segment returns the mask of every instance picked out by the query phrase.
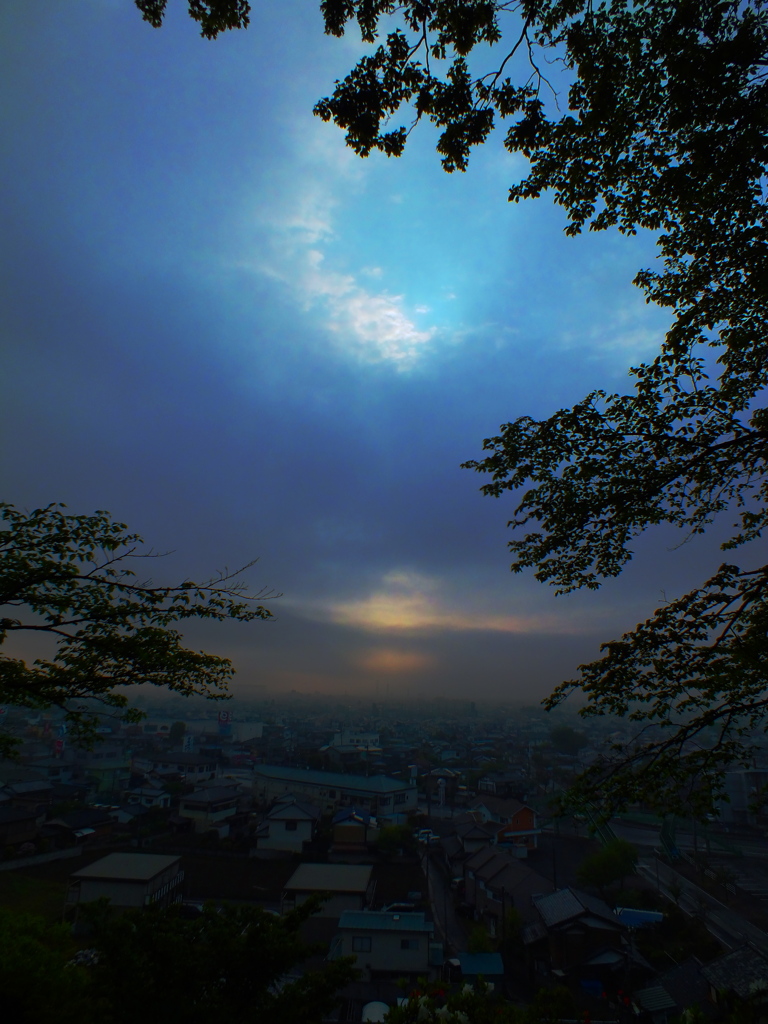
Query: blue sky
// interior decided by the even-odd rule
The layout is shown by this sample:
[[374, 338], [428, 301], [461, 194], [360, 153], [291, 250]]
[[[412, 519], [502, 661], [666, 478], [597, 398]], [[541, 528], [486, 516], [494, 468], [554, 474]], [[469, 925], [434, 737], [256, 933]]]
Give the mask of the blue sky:
[[601, 234], [565, 239], [563, 214], [548, 200], [508, 205], [505, 192], [526, 170], [492, 138], [463, 175], [442, 173], [430, 129], [413, 134], [402, 160], [354, 157], [337, 129], [314, 118], [311, 109], [364, 50], [358, 40], [324, 38], [317, 5], [307, 0], [255, 5], [251, 29], [206, 42], [176, 2], [162, 31], [149, 28], [129, 0], [5, 1], [0, 9], [2, 227], [3, 437], [0, 466], [4, 499], [28, 508], [64, 500], [75, 513], [106, 508], [169, 555], [157, 576], [204, 575], [260, 557], [248, 580], [283, 592], [272, 623], [192, 629], [189, 642], [235, 658], [237, 697], [270, 690], [465, 695], [536, 701], [611, 638], [719, 562], [707, 540], [672, 551], [681, 538], [667, 534], [642, 539], [630, 570], [600, 592], [558, 599], [530, 577], [510, 575], [506, 547], [510, 503], [479, 496], [480, 478], [459, 468], [502, 423], [521, 414], [544, 416], [597, 387], [623, 389], [628, 366], [652, 355], [665, 324], [664, 314], [645, 305], [630, 280], [655, 257], [650, 240]]

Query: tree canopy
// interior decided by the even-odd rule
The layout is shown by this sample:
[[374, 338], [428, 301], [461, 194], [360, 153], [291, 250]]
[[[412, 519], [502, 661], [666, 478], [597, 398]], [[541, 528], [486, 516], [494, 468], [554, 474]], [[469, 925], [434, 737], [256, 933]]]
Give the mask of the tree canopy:
[[76, 952], [69, 926], [0, 910], [0, 979], [3, 985], [4, 1004], [18, 1024], [45, 1024], [57, 1021], [108, 1024], [133, 1024], [137, 1021], [162, 1024], [279, 1024], [284, 1021], [325, 1021], [338, 1001], [339, 990], [357, 975], [350, 958], [343, 958], [311, 970], [305, 961], [316, 950], [302, 941], [298, 933], [299, 925], [318, 908], [314, 899], [283, 918], [251, 905], [207, 907], [190, 919], [178, 905], [165, 909], [145, 908], [114, 915], [105, 902], [86, 905], [91, 924], [87, 951]]
[[580, 883], [595, 886], [602, 893], [605, 887], [618, 882], [623, 883], [624, 879], [634, 873], [638, 857], [637, 849], [627, 840], [615, 839], [585, 858], [577, 869], [577, 876]]
[[95, 906], [93, 944], [98, 956], [90, 974], [95, 998], [109, 1007], [103, 1019], [110, 1024], [134, 1024], [139, 1020], [160, 1024], [245, 1024], [251, 1022], [305, 1021], [318, 1024], [327, 1018], [338, 1001], [338, 991], [357, 975], [350, 957], [323, 963], [319, 969], [308, 969], [304, 962], [316, 949], [300, 940], [299, 925], [316, 911], [322, 900], [313, 899], [282, 918], [250, 905], [206, 905], [199, 916], [185, 920], [178, 906], [153, 912], [143, 909], [114, 916]]
[[[465, 170], [472, 147], [486, 141], [498, 121], [508, 121], [505, 148], [528, 158], [531, 172], [508, 193], [514, 202], [550, 191], [567, 215], [566, 233], [614, 228], [628, 235], [644, 228], [656, 233], [662, 269], [641, 269], [634, 280], [649, 301], [668, 309], [672, 320], [655, 360], [631, 370], [632, 387], [624, 395], [595, 390], [580, 402], [541, 421], [522, 415], [484, 442], [485, 458], [464, 464], [490, 477], [485, 494], [519, 493], [513, 517], [512, 570], [529, 570], [562, 593], [599, 586], [631, 560], [633, 540], [650, 526], [666, 523], [699, 535], [724, 513], [734, 524], [722, 548], [729, 550], [759, 539], [767, 521], [768, 412], [763, 405], [768, 376], [768, 237], [765, 220], [768, 143], [768, 13], [762, 0], [632, 0], [512, 3], [453, 0], [398, 5], [394, 23], [395, 4], [325, 0], [326, 31], [339, 35], [355, 19], [365, 39], [378, 44], [315, 110], [345, 130], [348, 144], [362, 156], [376, 149], [398, 156], [417, 122], [429, 118], [441, 131], [437, 147], [446, 171]], [[710, 809], [724, 768], [749, 758], [752, 729], [766, 727], [768, 647], [767, 565], [724, 565], [698, 588], [664, 606], [555, 691], [547, 703], [551, 708], [577, 688], [589, 698], [583, 715], [624, 715], [644, 728], [633, 749], [616, 749], [590, 769], [581, 791], [612, 804], [641, 799]], [[569, 82], [563, 111], [549, 102], [548, 67], [559, 64]], [[391, 127], [409, 106], [410, 124]], [[484, 61], [489, 70], [471, 72], [471, 64]]]
[[[508, 191], [514, 203], [550, 192], [567, 216], [566, 234], [614, 228], [627, 235], [645, 229], [657, 235], [659, 266], [640, 269], [634, 281], [648, 300], [668, 310], [672, 322], [653, 361], [633, 368], [625, 394], [598, 389], [542, 421], [523, 414], [484, 441], [485, 457], [464, 464], [490, 477], [482, 491], [494, 497], [519, 492], [512, 518], [512, 571], [529, 570], [562, 593], [600, 586], [631, 560], [634, 540], [650, 526], [669, 523], [694, 536], [707, 530], [718, 516], [733, 522], [722, 548], [729, 551], [761, 538], [768, 513], [768, 410], [763, 406], [768, 377], [768, 237], [765, 220], [768, 143], [768, 13], [765, 0], [601, 0], [320, 0], [327, 33], [340, 37], [352, 23], [372, 48], [314, 111], [341, 128], [355, 153], [401, 155], [412, 130], [425, 120], [439, 128], [438, 153], [446, 171], [466, 170], [471, 151], [505, 123], [504, 146], [529, 160], [529, 174]], [[614, 750], [591, 768], [581, 790], [609, 807], [633, 799], [710, 811], [726, 766], [749, 760], [753, 730], [767, 728], [768, 570], [751, 545], [745, 566], [728, 562], [691, 592], [666, 604], [555, 690], [547, 705], [552, 708], [577, 688], [588, 697], [583, 715], [625, 715], [640, 731], [635, 747]], [[190, 1], [191, 16], [214, 29], [246, 25], [249, 5], [238, 0]], [[137, 3], [153, 24], [161, 23], [165, 2]]]
[[[0, 644], [13, 635], [45, 635], [56, 640], [54, 656], [29, 662], [23, 658], [0, 655], [0, 701], [33, 709], [61, 708], [73, 736], [86, 742], [94, 733], [100, 710], [136, 720], [137, 713], [128, 707], [127, 688], [149, 684], [183, 694], [226, 700], [228, 683], [234, 671], [229, 659], [186, 648], [174, 624], [190, 619], [238, 620], [268, 619], [272, 614], [261, 602], [266, 593], [250, 594], [239, 578], [244, 569], [223, 573], [200, 584], [188, 579], [176, 585], [159, 585], [137, 574], [137, 567], [158, 556], [143, 547], [142, 539], [101, 510], [91, 515], [69, 515], [59, 503], [25, 513], [4, 502], [0, 510]], [[10, 737], [0, 735], [1, 750], [8, 754], [14, 745]]]

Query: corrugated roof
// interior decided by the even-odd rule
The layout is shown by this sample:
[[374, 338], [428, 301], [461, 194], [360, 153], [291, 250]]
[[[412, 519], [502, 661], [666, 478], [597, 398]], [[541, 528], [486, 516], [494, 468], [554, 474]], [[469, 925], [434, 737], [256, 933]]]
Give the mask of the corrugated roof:
[[642, 927], [663, 921], [664, 916], [662, 912], [630, 908], [617, 907], [615, 912], [620, 921], [629, 927]]
[[411, 789], [415, 789], [415, 785], [383, 776], [365, 776], [322, 771], [313, 769], [303, 769], [264, 765], [256, 765], [253, 770], [254, 776], [291, 782], [321, 785], [333, 788], [365, 792], [386, 793]]
[[320, 864], [301, 864], [288, 881], [285, 887], [286, 891], [319, 892], [340, 892], [363, 893], [367, 890], [372, 870], [372, 865]]
[[641, 1007], [647, 1011], [652, 1013], [664, 1010], [676, 1008], [676, 1002], [662, 986], [654, 986], [634, 992], [634, 997]]
[[400, 931], [433, 932], [433, 926], [431, 922], [427, 922], [425, 914], [418, 912], [397, 913], [377, 911], [343, 911], [340, 917], [339, 924], [339, 929], [368, 931], [372, 930], [402, 932]]

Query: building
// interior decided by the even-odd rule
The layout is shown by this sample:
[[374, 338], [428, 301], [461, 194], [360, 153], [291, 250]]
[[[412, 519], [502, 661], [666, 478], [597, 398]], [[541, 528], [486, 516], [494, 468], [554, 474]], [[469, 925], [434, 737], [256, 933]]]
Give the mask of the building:
[[430, 973], [430, 946], [434, 931], [432, 922], [428, 921], [423, 913], [397, 913], [367, 910], [363, 911], [345, 911], [340, 916], [338, 933], [331, 946], [329, 959], [354, 955], [364, 980], [368, 981], [409, 977], [414, 980]]
[[537, 824], [535, 812], [532, 808], [515, 799], [507, 799], [484, 795], [473, 804], [472, 811], [479, 819], [487, 824], [495, 826], [494, 842], [510, 848], [516, 857], [526, 857], [529, 850], [537, 849], [539, 835], [541, 831]]
[[15, 807], [8, 805], [0, 805], [0, 846], [13, 848], [28, 842], [33, 842], [38, 836], [44, 816], [33, 809]]
[[275, 804], [256, 831], [256, 849], [259, 854], [270, 852], [281, 853], [302, 853], [305, 844], [312, 841], [321, 815], [320, 810], [313, 805], [299, 801], [290, 796]]
[[375, 844], [380, 832], [377, 820], [367, 811], [359, 810], [354, 807], [346, 807], [338, 810], [332, 820], [332, 843], [330, 851], [331, 855], [338, 858], [347, 856], [364, 858], [368, 856], [369, 847]]
[[146, 907], [154, 904], [165, 906], [181, 901], [184, 874], [181, 868], [181, 858], [177, 856], [126, 852], [110, 854], [71, 874], [66, 903], [69, 908], [75, 907], [75, 921], [77, 925], [77, 909], [80, 904], [106, 898], [112, 907], [122, 910]]
[[196, 833], [217, 832], [220, 838], [226, 838], [230, 832], [231, 819], [235, 818], [238, 812], [238, 791], [232, 787], [216, 787], [198, 790], [181, 799], [178, 811], [178, 817], [192, 819]]
[[[171, 752], [152, 758], [150, 764], [146, 766], [146, 771], [152, 768], [159, 773], [176, 773], [180, 775], [188, 782], [196, 783], [201, 780], [215, 778], [218, 768], [218, 760], [214, 757], [201, 753], [180, 752], [174, 753]], [[141, 763], [141, 759], [137, 759], [134, 763], [136, 768], [140, 770], [144, 767]]]
[[612, 979], [622, 976], [627, 967], [628, 951], [624, 941], [627, 931], [626, 927], [602, 900], [571, 888], [566, 888], [547, 895], [532, 897], [541, 920], [524, 929], [524, 940], [538, 966], [560, 978], [606, 984]]
[[320, 917], [339, 918], [344, 911], [361, 911], [367, 906], [373, 894], [371, 883], [372, 865], [322, 864], [306, 864], [300, 865], [288, 881], [282, 895], [281, 912], [284, 913], [300, 905], [311, 896], [321, 894], [331, 894], [318, 913]]
[[552, 883], [506, 851], [497, 847], [489, 847], [474, 854], [464, 863], [464, 901], [472, 907], [475, 919], [483, 922], [492, 936], [503, 936], [506, 915], [514, 908], [522, 924], [530, 924], [539, 919], [533, 898], [552, 892]]
[[264, 803], [289, 794], [308, 800], [330, 813], [340, 806], [354, 805], [389, 823], [405, 823], [407, 815], [417, 809], [417, 790], [414, 782], [405, 782], [380, 775], [365, 776], [258, 764], [253, 771], [255, 796]]

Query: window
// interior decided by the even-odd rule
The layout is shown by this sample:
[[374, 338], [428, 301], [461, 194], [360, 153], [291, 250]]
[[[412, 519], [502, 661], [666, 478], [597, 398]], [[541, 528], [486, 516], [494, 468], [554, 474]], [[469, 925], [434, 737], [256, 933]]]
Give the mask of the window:
[[297, 831], [297, 822], [294, 820], [289, 820], [285, 822], [285, 831]]
[[335, 799], [336, 795], [336, 793], [335, 789], [329, 789], [328, 792], [328, 797], [331, 799]]
[[419, 950], [419, 938], [402, 938], [400, 945], [401, 950]]
[[352, 945], [353, 952], [371, 952], [371, 937], [353, 936]]
[[383, 797], [379, 799], [379, 806], [383, 807], [384, 806], [388, 806], [390, 803], [390, 798], [388, 797]]
[[395, 796], [395, 804], [401, 804], [406, 802], [406, 793], [397, 793]]

